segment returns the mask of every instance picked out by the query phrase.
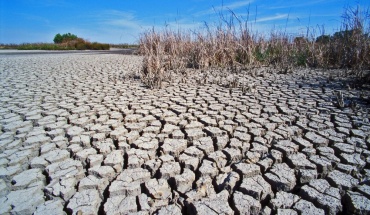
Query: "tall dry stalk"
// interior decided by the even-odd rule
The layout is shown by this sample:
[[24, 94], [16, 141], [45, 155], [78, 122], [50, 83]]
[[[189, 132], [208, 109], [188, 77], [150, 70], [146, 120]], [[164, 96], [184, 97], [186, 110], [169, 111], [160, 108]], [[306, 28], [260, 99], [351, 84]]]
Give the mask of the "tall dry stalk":
[[238, 66], [239, 67], [261, 66], [266, 65], [273, 66], [282, 72], [288, 72], [289, 68], [298, 67], [347, 68], [357, 71], [362, 71], [370, 68], [370, 29], [369, 25], [370, 15], [368, 11], [363, 11], [358, 7], [346, 7], [343, 16], [343, 24], [341, 30], [331, 36], [322, 34], [316, 38], [315, 30], [308, 28], [307, 36], [290, 36], [280, 31], [272, 31], [267, 38], [248, 28], [248, 20], [242, 20], [231, 11], [229, 20], [221, 13], [219, 23], [215, 28], [211, 28], [206, 24], [205, 31], [175, 31], [168, 28], [158, 31], [153, 28], [143, 33], [140, 38], [139, 45], [139, 51], [144, 57], [144, 62], [142, 70], [142, 78], [149, 86], [154, 88], [161, 87], [162, 82], [168, 79], [168, 70], [182, 70], [186, 68], [197, 68], [206, 69], [212, 67], [220, 67], [225, 68]]

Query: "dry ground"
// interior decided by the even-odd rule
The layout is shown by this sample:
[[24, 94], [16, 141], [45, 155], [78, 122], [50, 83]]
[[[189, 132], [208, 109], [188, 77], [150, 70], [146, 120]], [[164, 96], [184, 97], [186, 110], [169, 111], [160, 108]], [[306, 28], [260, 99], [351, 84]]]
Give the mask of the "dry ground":
[[[288, 74], [269, 73], [267, 68], [238, 74], [224, 75], [219, 72], [210, 72], [186, 77], [173, 74], [173, 83], [158, 90], [148, 89], [131, 75], [139, 70], [142, 60], [139, 56], [97, 53], [93, 52], [74, 52], [62, 54], [0, 54], [0, 214], [172, 214], [347, 214], [370, 214], [370, 189], [368, 180], [370, 176], [370, 154], [369, 91], [351, 89], [351, 84], [337, 77], [340, 71], [301, 70]], [[337, 108], [336, 89], [343, 92], [345, 108]], [[242, 83], [243, 88], [226, 86], [234, 81]]]

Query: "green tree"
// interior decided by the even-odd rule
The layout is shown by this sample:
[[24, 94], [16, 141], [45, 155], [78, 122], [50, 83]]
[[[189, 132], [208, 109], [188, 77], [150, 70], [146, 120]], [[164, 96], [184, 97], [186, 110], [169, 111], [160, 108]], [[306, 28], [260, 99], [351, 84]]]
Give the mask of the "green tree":
[[57, 34], [56, 34], [53, 41], [55, 42], [53, 43], [59, 44], [57, 43], [62, 43], [63, 39], [62, 35], [59, 33]]
[[62, 35], [59, 33], [57, 34], [56, 34], [53, 41], [55, 41], [53, 42], [57, 44], [59, 43], [66, 42], [77, 39], [78, 38], [77, 35], [72, 34], [70, 33], [66, 33]]
[[68, 34], [64, 34], [62, 35], [63, 39], [63, 43], [64, 42], [77, 39], [78, 38], [77, 35], [72, 34], [70, 33], [66, 33]]

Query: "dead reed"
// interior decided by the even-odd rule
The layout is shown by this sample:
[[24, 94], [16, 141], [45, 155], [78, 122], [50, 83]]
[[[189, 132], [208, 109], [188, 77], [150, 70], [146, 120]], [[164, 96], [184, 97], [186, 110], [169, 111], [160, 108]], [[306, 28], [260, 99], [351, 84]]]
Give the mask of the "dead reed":
[[347, 7], [342, 17], [343, 21], [341, 30], [332, 35], [321, 35], [316, 37], [313, 30], [305, 36], [290, 36], [284, 32], [274, 31], [266, 38], [248, 28], [248, 20], [240, 20], [232, 11], [228, 20], [221, 15], [219, 25], [215, 28], [209, 28], [206, 23], [206, 30], [198, 31], [175, 31], [168, 28], [159, 32], [153, 28], [143, 33], [139, 40], [139, 53], [145, 56], [141, 75], [144, 82], [152, 88], [160, 88], [163, 81], [168, 80], [168, 70], [181, 70], [188, 68], [204, 69], [217, 67], [226, 68], [244, 68], [266, 66], [271, 66], [282, 72], [287, 72], [295, 67], [332, 68], [346, 68], [355, 72], [357, 76], [364, 75], [363, 71], [370, 68], [370, 29], [369, 25], [370, 13], [362, 10], [358, 7]]

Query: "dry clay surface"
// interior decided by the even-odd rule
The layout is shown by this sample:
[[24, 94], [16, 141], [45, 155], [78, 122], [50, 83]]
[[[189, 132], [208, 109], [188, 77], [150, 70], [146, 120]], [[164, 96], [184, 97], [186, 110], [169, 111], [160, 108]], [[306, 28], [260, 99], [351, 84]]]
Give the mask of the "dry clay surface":
[[[0, 214], [224, 214], [370, 214], [370, 189], [368, 180], [370, 175], [370, 125], [367, 113], [369, 106], [363, 101], [368, 100], [369, 92], [350, 90], [334, 78], [320, 71], [295, 71], [291, 74], [239, 74], [233, 77], [249, 89], [229, 88], [207, 82], [212, 79], [212, 73], [206, 76], [190, 77], [186, 83], [175, 83], [158, 90], [148, 89], [137, 80], [124, 78], [125, 74], [137, 72], [142, 62], [142, 57], [125, 55], [67, 53], [55, 55], [0, 55]], [[340, 109], [335, 104], [335, 93], [336, 89], [342, 89], [344, 98], [358, 99], [349, 107]]]

